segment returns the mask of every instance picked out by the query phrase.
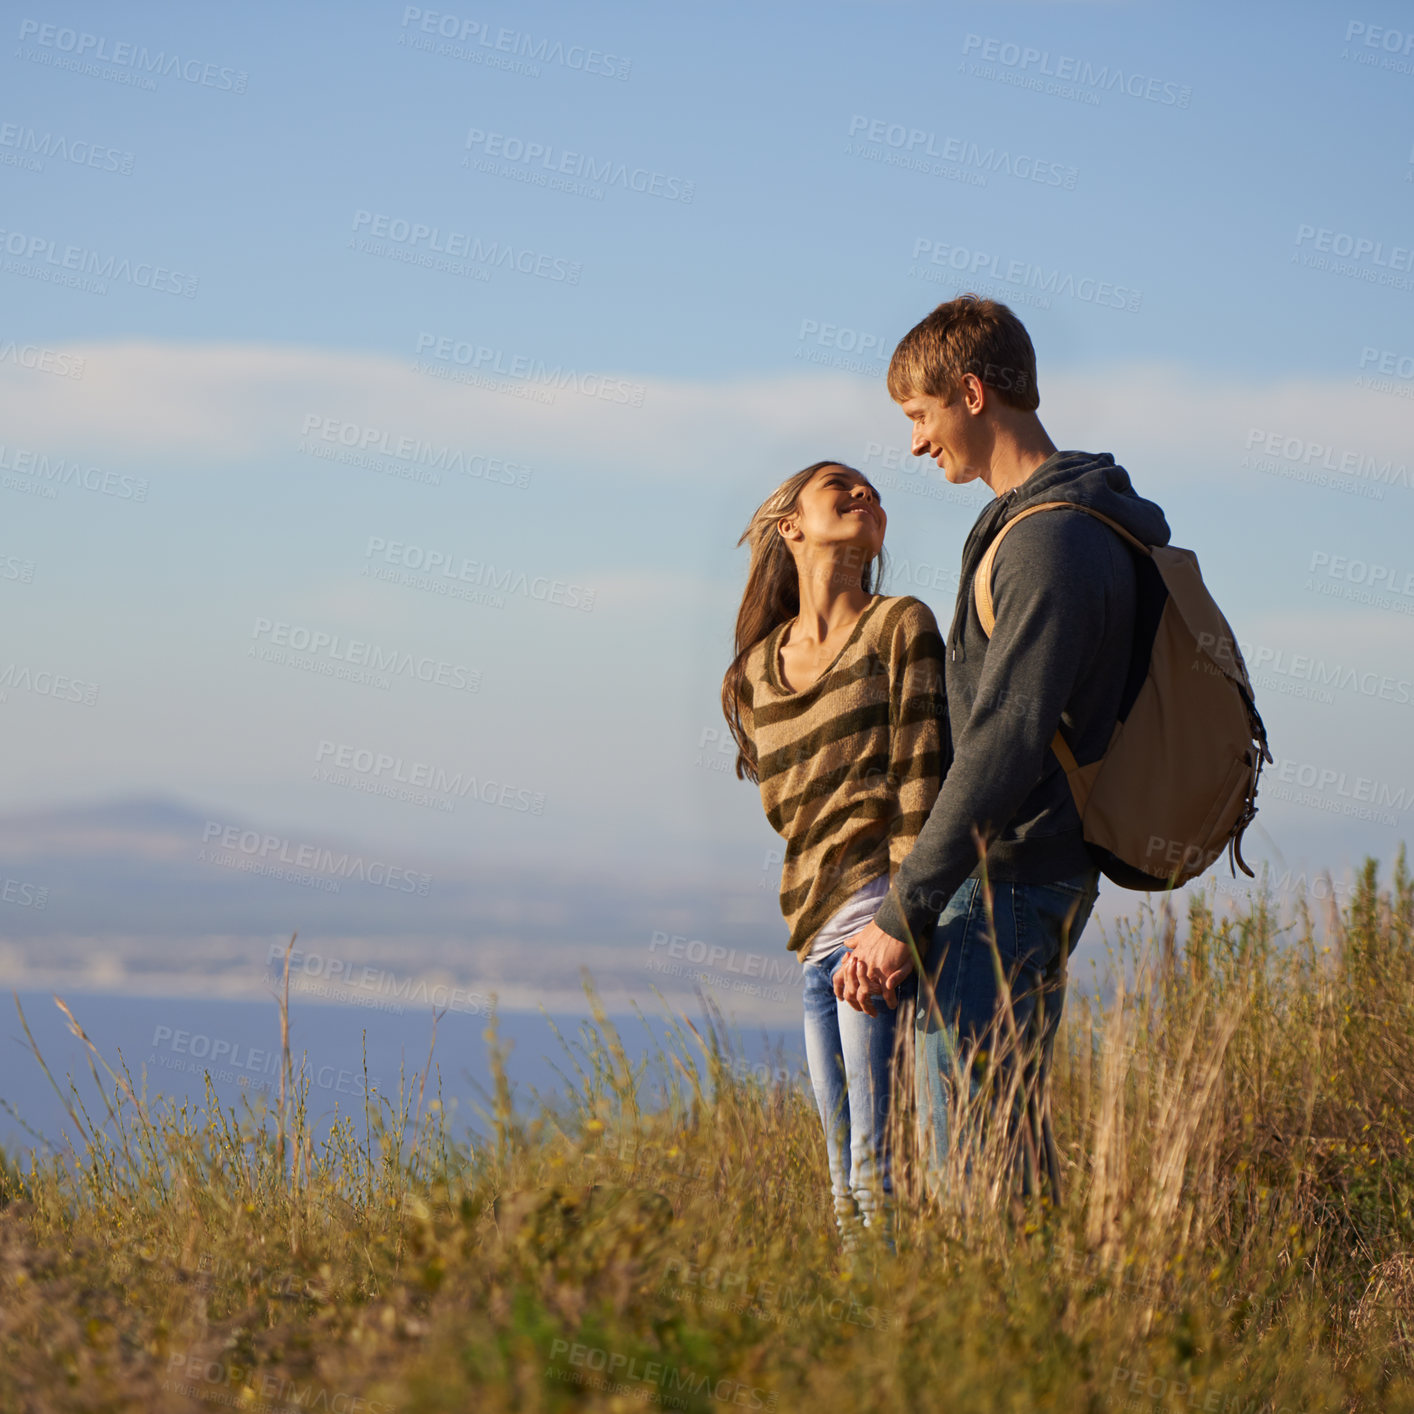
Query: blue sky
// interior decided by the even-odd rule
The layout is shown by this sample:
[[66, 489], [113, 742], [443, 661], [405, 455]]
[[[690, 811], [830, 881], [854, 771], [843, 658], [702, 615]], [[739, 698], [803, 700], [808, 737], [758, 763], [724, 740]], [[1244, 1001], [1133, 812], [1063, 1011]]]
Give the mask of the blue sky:
[[[776, 840], [711, 737], [744, 561], [734, 542], [758, 500], [799, 465], [837, 455], [881, 479], [900, 591], [949, 614], [959, 547], [987, 492], [952, 492], [904, 455], [907, 428], [882, 386], [891, 344], [934, 304], [972, 286], [1011, 300], [1038, 346], [1042, 417], [1058, 445], [1112, 451], [1193, 549], [1259, 671], [1259, 701], [1287, 770], [1287, 799], [1265, 791], [1256, 854], [1281, 867], [1342, 867], [1407, 836], [1414, 791], [1414, 593], [1404, 589], [1414, 508], [1414, 22], [1395, 5], [1245, 7], [1106, 4], [582, 6], [32, 6], [11, 13], [0, 103], [0, 391], [8, 664], [98, 685], [90, 705], [21, 686], [3, 700], [15, 805], [156, 793], [294, 828], [341, 828], [417, 850], [757, 879]], [[511, 787], [510, 805], [464, 802], [452, 813], [319, 780], [318, 768], [364, 751]], [[371, 641], [480, 684], [474, 692], [405, 677], [374, 687], [260, 657], [284, 632]], [[480, 604], [393, 581], [432, 554], [547, 587]], [[453, 447], [466, 469], [420, 483], [394, 455], [371, 467], [326, 458], [345, 439]], [[414, 368], [428, 370], [559, 368], [563, 383], [545, 403], [516, 375], [477, 389]], [[69, 251], [115, 273], [102, 293], [47, 281]], [[40, 458], [79, 464], [98, 489], [34, 472]], [[158, 266], [191, 296], [141, 286]], [[152, 88], [130, 58], [164, 55]], [[425, 268], [437, 243], [462, 269]], [[587, 165], [610, 179], [565, 191]]]

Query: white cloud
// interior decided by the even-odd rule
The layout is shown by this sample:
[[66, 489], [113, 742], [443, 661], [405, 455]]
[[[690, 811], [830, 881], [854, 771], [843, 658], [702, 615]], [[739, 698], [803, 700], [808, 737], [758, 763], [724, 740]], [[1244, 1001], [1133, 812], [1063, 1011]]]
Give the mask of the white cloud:
[[[33, 449], [123, 461], [217, 466], [294, 453], [306, 416], [331, 417], [386, 433], [468, 448], [507, 448], [526, 460], [600, 461], [620, 473], [664, 479], [706, 469], [787, 468], [821, 453], [861, 458], [868, 442], [903, 446], [908, 429], [878, 380], [828, 373], [712, 382], [626, 376], [646, 389], [642, 407], [623, 406], [560, 388], [552, 406], [441, 381], [413, 371], [409, 358], [272, 345], [127, 341], [78, 345], [68, 351], [86, 358], [84, 377], [76, 381], [0, 364], [0, 411], [10, 442]], [[1108, 372], [1042, 371], [1043, 420], [1059, 445], [1108, 449], [1154, 486], [1230, 481], [1254, 430], [1398, 461], [1409, 457], [1407, 402], [1356, 388], [1352, 378], [1296, 379], [1256, 383], [1174, 367], [1134, 366]]]

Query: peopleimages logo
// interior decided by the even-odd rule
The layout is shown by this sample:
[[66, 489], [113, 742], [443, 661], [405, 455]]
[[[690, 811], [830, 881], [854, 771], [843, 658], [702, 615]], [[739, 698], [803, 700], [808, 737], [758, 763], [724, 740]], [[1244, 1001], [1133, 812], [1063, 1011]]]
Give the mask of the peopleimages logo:
[[[751, 979], [758, 979], [762, 984], [782, 984], [793, 988], [802, 984], [804, 973], [795, 954], [769, 957], [681, 935], [655, 929], [649, 941], [647, 968], [662, 975], [685, 977], [772, 1000], [784, 1000], [785, 993], [781, 985], [768, 993]], [[730, 981], [696, 969], [702, 966], [718, 974], [729, 974]], [[681, 966], [674, 963], [698, 965]]]
[[875, 378], [882, 373], [883, 361], [892, 345], [881, 335], [813, 319], [802, 319], [793, 356], [818, 365], [837, 368]]
[[1361, 776], [1340, 768], [1278, 757], [1269, 769], [1275, 781], [1264, 788], [1271, 797], [1319, 810], [1393, 827], [1399, 824], [1398, 816], [1407, 813], [1414, 804], [1414, 795], [1407, 786], [1394, 786], [1387, 782]]
[[454, 800], [469, 797], [486, 804], [524, 813], [543, 815], [546, 793], [518, 787], [459, 770], [450, 773], [442, 767], [347, 743], [337, 743], [328, 739], [320, 741], [316, 750], [316, 779], [327, 779], [332, 769], [364, 778], [371, 784], [405, 787], [434, 796], [444, 796]]
[[[410, 477], [421, 469], [433, 484], [440, 484], [440, 472], [454, 473], [487, 482], [524, 488], [529, 486], [532, 469], [522, 464], [444, 444], [438, 444], [411, 434], [402, 434], [336, 417], [313, 413], [304, 415], [301, 424], [301, 449], [343, 461], [345, 452], [368, 461], [374, 453], [408, 465]], [[0, 446], [0, 466], [4, 448]], [[315, 443], [327, 444], [321, 450]]]
[[0, 883], [0, 902], [27, 908], [42, 910], [47, 907], [49, 888], [45, 886], [38, 886], [28, 882], [5, 877]]
[[1395, 271], [1409, 271], [1414, 268], [1414, 247], [1393, 246], [1386, 250], [1385, 242], [1371, 237], [1300, 223], [1294, 244], [1300, 248], [1309, 241], [1315, 251], [1353, 258], [1357, 261], [1368, 259], [1373, 265], [1385, 267]]
[[[438, 373], [434, 365], [423, 362], [422, 356], [465, 370], [465, 377], [457, 379], [479, 387], [494, 377], [514, 381], [506, 386], [517, 386], [526, 392], [538, 395], [537, 400], [553, 401], [554, 392], [567, 387], [585, 397], [641, 408], [646, 394], [645, 385], [631, 383], [627, 379], [579, 370], [557, 363], [552, 365], [526, 354], [515, 353], [423, 331], [417, 337], [415, 371]], [[454, 370], [443, 376], [454, 376]]]
[[[1195, 1414], [1244, 1414], [1296, 1414], [1289, 1406], [1274, 1407], [1269, 1400], [1259, 1405], [1256, 1400], [1233, 1391], [1211, 1388], [1201, 1393], [1184, 1381], [1139, 1370], [1116, 1367], [1113, 1383], [1127, 1389], [1134, 1395], [1144, 1394], [1157, 1405], [1171, 1393], [1175, 1397], [1171, 1407], [1191, 1410]], [[1140, 1408], [1136, 1401], [1130, 1408]]]
[[131, 175], [135, 159], [133, 153], [85, 139], [74, 139], [46, 130], [42, 136], [34, 128], [14, 122], [0, 123], [0, 147], [9, 151], [0, 151], [0, 159], [11, 165], [21, 165], [40, 172], [50, 157], [75, 165], [127, 175]]
[[847, 134], [858, 141], [847, 143], [845, 153], [935, 175], [950, 175], [953, 169], [966, 174], [975, 185], [986, 185], [988, 174], [997, 173], [1070, 190], [1076, 188], [1078, 169], [991, 145], [984, 147], [979, 143], [858, 114], [851, 117]]
[[1076, 276], [1053, 267], [1049, 269], [1022, 259], [1004, 260], [996, 254], [919, 236], [913, 243], [911, 275], [927, 278], [938, 278], [925, 268], [930, 265], [975, 277], [980, 273], [1011, 285], [1037, 290], [1049, 296], [1064, 295], [1109, 308], [1138, 311], [1144, 298], [1141, 291], [1088, 275]]
[[1384, 565], [1353, 557], [1334, 555], [1328, 551], [1313, 551], [1304, 588], [1331, 597], [1339, 597], [1405, 614], [1414, 614], [1414, 568]]
[[[379, 536], [369, 536], [365, 551], [365, 561], [381, 560], [387, 565], [416, 572], [421, 578], [430, 582], [453, 581], [529, 598], [587, 612], [594, 608], [595, 591], [581, 585], [540, 575], [531, 578], [522, 570], [503, 568], [499, 571], [491, 563], [460, 556], [449, 550], [434, 549], [399, 541], [389, 541]], [[411, 586], [426, 588], [427, 584], [415, 583]], [[370, 565], [366, 562], [363, 572], [368, 573]]]
[[[1383, 499], [1383, 485], [1412, 487], [1407, 464], [1350, 449], [1338, 449], [1329, 444], [1269, 429], [1249, 428], [1246, 440], [1246, 452], [1241, 461], [1241, 467], [1325, 485], [1338, 484], [1342, 480], [1377, 484], [1356, 489], [1371, 493], [1374, 499]], [[1285, 470], [1278, 463], [1286, 463]]]
[[239, 94], [246, 92], [248, 72], [159, 50], [154, 53], [145, 46], [125, 41], [112, 41], [107, 37], [27, 18], [20, 21], [19, 40], [31, 40], [41, 51], [17, 50], [17, 56], [51, 66], [109, 77], [93, 65], [104, 64], [134, 72], [121, 75], [122, 79], [149, 90], [156, 86], [150, 74], [178, 78], [189, 83]]
[[[775, 1320], [802, 1317], [822, 1318], [883, 1331], [889, 1326], [889, 1315], [874, 1306], [863, 1306], [850, 1294], [832, 1292], [828, 1287], [782, 1287], [771, 1281], [755, 1281], [749, 1268], [734, 1269], [698, 1264], [684, 1258], [672, 1257], [667, 1260], [658, 1288], [662, 1294], [676, 1294], [690, 1289], [700, 1306], [746, 1311]], [[793, 1077], [783, 1073], [786, 1082]]]
[[[1204, 632], [1198, 635], [1198, 643], [1218, 664], [1250, 666], [1250, 677], [1255, 686], [1293, 696], [1312, 698], [1325, 703], [1332, 703], [1334, 690], [1403, 705], [1414, 705], [1414, 681], [1339, 661], [1329, 663], [1321, 657], [1266, 645], [1241, 642]], [[1195, 662], [1193, 666], [1217, 672], [1218, 668]]]
[[85, 468], [77, 461], [0, 443], [0, 471], [33, 479], [48, 486], [69, 485], [120, 499], [146, 501], [149, 488], [148, 480], [90, 466]]
[[398, 1414], [394, 1405], [313, 1382], [303, 1385], [259, 1367], [227, 1363], [194, 1351], [176, 1351], [168, 1357], [165, 1377], [158, 1383], [164, 1391], [177, 1393], [186, 1399], [268, 1412], [302, 1410], [333, 1414]]
[[196, 296], [200, 278], [145, 261], [133, 262], [130, 258], [106, 255], [79, 245], [67, 244], [60, 248], [53, 238], [0, 228], [0, 250], [16, 260], [5, 264], [10, 272], [61, 284], [89, 281], [85, 287], [106, 294], [106, 287], [100, 289], [94, 282], [112, 280], [157, 292], [192, 298]]
[[[695, 182], [611, 158], [600, 158], [581, 152], [557, 149], [553, 144], [471, 127], [464, 142], [467, 153], [479, 152], [482, 159], [495, 159], [522, 165], [537, 177], [535, 185], [553, 185], [549, 176], [567, 178], [596, 189], [617, 186], [646, 195], [690, 205], [695, 195]], [[478, 160], [464, 155], [462, 165], [480, 170], [490, 170], [477, 165]]]
[[[773, 1411], [777, 1408], [777, 1395], [763, 1387], [752, 1386], [731, 1377], [716, 1377], [662, 1360], [652, 1360], [622, 1352], [557, 1338], [552, 1341], [550, 1364], [545, 1371], [545, 1376], [613, 1394], [627, 1395], [639, 1402], [652, 1399], [664, 1402], [663, 1395], [688, 1396], [710, 1399], [744, 1408]], [[569, 1370], [552, 1362], [563, 1358], [568, 1359]], [[643, 1386], [658, 1386], [656, 1392]]]
[[[947, 500], [962, 504], [973, 504], [972, 487], [952, 485], [930, 460], [913, 456], [911, 449], [869, 441], [866, 445], [864, 465], [878, 461], [884, 469], [871, 476], [879, 492], [900, 492], [937, 500]], [[890, 475], [894, 471], [901, 472], [900, 476]]]
[[1414, 269], [1414, 247], [1391, 246], [1373, 237], [1300, 223], [1290, 259], [1294, 264], [1408, 292], [1414, 289], [1414, 279], [1408, 272]]
[[[1191, 102], [1192, 87], [1144, 76], [1116, 65], [1095, 65], [1088, 60], [1062, 55], [1052, 56], [1050, 51], [969, 33], [963, 42], [963, 57], [974, 56], [1026, 76], [1032, 82], [1018, 82], [1019, 86], [1070, 96], [1059, 85], [1069, 84], [1094, 91], [1086, 97], [1092, 102], [1098, 102], [1100, 93], [1117, 93], [1167, 106], [1187, 108]], [[1042, 85], [1041, 78], [1056, 80], [1056, 84]], [[994, 77], [990, 72], [973, 76]]]
[[0, 364], [9, 364], [58, 376], [78, 379], [83, 377], [85, 360], [65, 352], [48, 349], [30, 344], [21, 345], [11, 340], [0, 343]]
[[[480, 691], [482, 672], [462, 665], [380, 645], [292, 623], [260, 617], [255, 622], [251, 637], [262, 641], [259, 650], [253, 645], [248, 655], [268, 661], [291, 662], [334, 677], [360, 673], [371, 678], [400, 676], [461, 691]], [[304, 659], [291, 658], [288, 649]]]
[[[387, 969], [327, 954], [290, 948], [287, 944], [272, 942], [267, 949], [266, 980], [279, 986], [284, 982], [287, 957], [292, 990], [307, 995], [321, 995], [349, 1001], [349, 994], [364, 993], [381, 1004], [376, 1009], [402, 1014], [405, 1006], [418, 1004], [470, 1014], [495, 1014], [495, 998], [444, 982], [399, 975]], [[355, 995], [355, 1005], [364, 1001]]]
[[353, 215], [351, 248], [454, 274], [475, 274], [487, 279], [491, 269], [506, 269], [556, 282], [579, 283], [583, 264], [500, 241], [486, 241], [477, 235], [359, 209]]
[[79, 703], [88, 706], [95, 706], [100, 688], [99, 684], [42, 669], [36, 670], [25, 664], [18, 664], [11, 661], [0, 668], [0, 702], [8, 701], [9, 690], [24, 691], [58, 700]]
[[1350, 21], [1347, 25], [1341, 57], [1368, 66], [1374, 66], [1407, 74], [1414, 72], [1414, 30], [1403, 31], [1362, 21]]
[[453, 14], [407, 6], [403, 10], [399, 43], [416, 49], [539, 76], [539, 64], [555, 65], [585, 73], [626, 81], [630, 75], [632, 60], [576, 43], [568, 46], [560, 42]]
[[1362, 349], [1358, 364], [1360, 372], [1355, 381], [1355, 386], [1407, 399], [1414, 398], [1414, 354], [1366, 346]]
[[262, 833], [256, 830], [209, 820], [204, 823], [202, 838], [203, 847], [198, 856], [200, 862], [223, 862], [214, 855], [217, 849], [231, 851], [268, 869], [282, 865], [317, 875], [328, 875], [338, 880], [349, 879], [396, 891], [426, 897], [431, 889], [432, 875], [375, 860], [366, 860], [360, 855], [307, 843], [295, 843], [286, 838]]

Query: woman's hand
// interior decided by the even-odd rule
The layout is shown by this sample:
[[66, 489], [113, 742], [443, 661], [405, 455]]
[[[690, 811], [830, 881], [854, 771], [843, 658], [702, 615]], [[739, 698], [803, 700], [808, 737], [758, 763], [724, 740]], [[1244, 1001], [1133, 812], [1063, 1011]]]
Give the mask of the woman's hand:
[[881, 993], [891, 1009], [898, 1006], [897, 987], [913, 972], [913, 963], [907, 944], [893, 938], [871, 921], [859, 932], [844, 940], [843, 945], [851, 952], [834, 974], [834, 990], [838, 999], [871, 1016], [877, 1015], [869, 997]]

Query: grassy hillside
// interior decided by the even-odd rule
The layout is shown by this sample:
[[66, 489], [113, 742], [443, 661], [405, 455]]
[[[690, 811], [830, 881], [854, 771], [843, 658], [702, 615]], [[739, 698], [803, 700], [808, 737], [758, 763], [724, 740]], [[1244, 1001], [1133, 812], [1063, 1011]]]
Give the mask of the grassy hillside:
[[323, 1145], [310, 1142], [300, 1095], [262, 1123], [216, 1106], [196, 1113], [148, 1103], [98, 1061], [103, 1097], [121, 1127], [92, 1128], [88, 1150], [0, 1178], [0, 1409], [428, 1411], [683, 1408], [1167, 1411], [1414, 1410], [1414, 889], [1401, 856], [1386, 886], [1371, 861], [1349, 905], [1328, 920], [1282, 920], [1272, 902], [1221, 919], [1199, 906], [1178, 927], [1157, 918], [1112, 942], [1110, 989], [1089, 1009], [1072, 994], [1058, 1044], [1053, 1106], [1065, 1183], [1063, 1204], [1019, 1199], [1000, 1125], [990, 1125], [942, 1198], [927, 1198], [904, 1145], [895, 1256], [870, 1234], [855, 1255], [842, 1254], [830, 1221], [821, 1126], [798, 1084], [763, 1085], [734, 1063], [720, 1031], [681, 1025], [640, 1078], [602, 1012], [570, 1102], [529, 1118], [512, 1114], [503, 1075], [484, 1145], [455, 1145], [442, 1121], [437, 1072], [411, 1078], [397, 1107], [350, 1116]]

